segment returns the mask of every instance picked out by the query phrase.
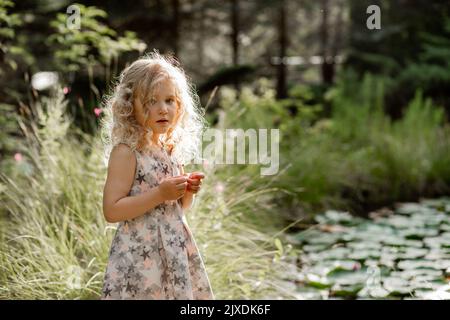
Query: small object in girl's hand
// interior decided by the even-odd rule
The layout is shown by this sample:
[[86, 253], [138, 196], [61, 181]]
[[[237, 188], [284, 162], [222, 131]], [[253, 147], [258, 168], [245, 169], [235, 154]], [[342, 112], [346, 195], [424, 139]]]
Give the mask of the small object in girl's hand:
[[198, 179], [196, 180], [203, 179], [205, 177], [203, 173], [195, 172], [193, 174], [192, 172], [189, 176], [190, 179]]

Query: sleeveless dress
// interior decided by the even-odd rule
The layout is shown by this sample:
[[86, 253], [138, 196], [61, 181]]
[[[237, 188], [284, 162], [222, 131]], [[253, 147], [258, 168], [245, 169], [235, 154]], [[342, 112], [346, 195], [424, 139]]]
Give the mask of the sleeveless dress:
[[[166, 201], [142, 215], [133, 219], [119, 222], [112, 242], [100, 300], [119, 299], [141, 299], [200, 300], [215, 299], [200, 252], [188, 225], [179, 199], [175, 201]], [[135, 151], [137, 163], [134, 182], [129, 194], [131, 196], [137, 195], [158, 185], [163, 178], [180, 175], [180, 166], [174, 157], [162, 149], [146, 153]]]

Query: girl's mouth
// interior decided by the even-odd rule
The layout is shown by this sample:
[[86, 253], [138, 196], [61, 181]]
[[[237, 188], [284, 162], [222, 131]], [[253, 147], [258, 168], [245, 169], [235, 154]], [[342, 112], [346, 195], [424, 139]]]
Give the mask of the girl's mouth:
[[158, 123], [168, 123], [169, 121], [164, 119], [162, 120], [155, 121]]

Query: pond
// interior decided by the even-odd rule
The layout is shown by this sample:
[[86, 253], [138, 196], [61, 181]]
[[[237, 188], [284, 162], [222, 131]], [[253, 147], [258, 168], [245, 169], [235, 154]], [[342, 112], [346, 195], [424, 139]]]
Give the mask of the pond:
[[397, 205], [394, 210], [385, 209], [372, 213], [368, 219], [353, 216], [348, 213], [330, 210], [315, 217], [317, 224], [305, 230], [289, 236], [289, 241], [298, 246], [301, 251], [299, 259], [301, 272], [296, 281], [299, 297], [306, 299], [450, 299], [450, 197], [436, 199], [426, 199], [416, 203], [405, 203]]

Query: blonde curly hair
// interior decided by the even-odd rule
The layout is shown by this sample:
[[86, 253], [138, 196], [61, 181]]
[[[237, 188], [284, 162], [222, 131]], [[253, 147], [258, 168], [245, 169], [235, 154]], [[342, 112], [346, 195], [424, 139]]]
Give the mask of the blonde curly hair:
[[135, 120], [134, 105], [134, 100], [138, 98], [144, 101], [150, 96], [158, 83], [163, 79], [170, 79], [175, 87], [176, 100], [179, 107], [175, 125], [159, 139], [167, 149], [180, 163], [185, 164], [196, 158], [200, 149], [202, 132], [206, 127], [206, 123], [203, 110], [200, 106], [200, 100], [191, 81], [180, 66], [179, 62], [171, 55], [162, 55], [155, 49], [154, 51], [140, 58], [124, 69], [120, 75], [112, 94], [106, 97], [104, 105], [104, 116], [102, 120], [102, 137], [105, 144], [105, 155], [107, 159], [112, 148], [121, 143], [128, 145], [132, 150], [145, 151], [154, 150], [155, 146], [152, 142], [152, 129], [143, 127]]

